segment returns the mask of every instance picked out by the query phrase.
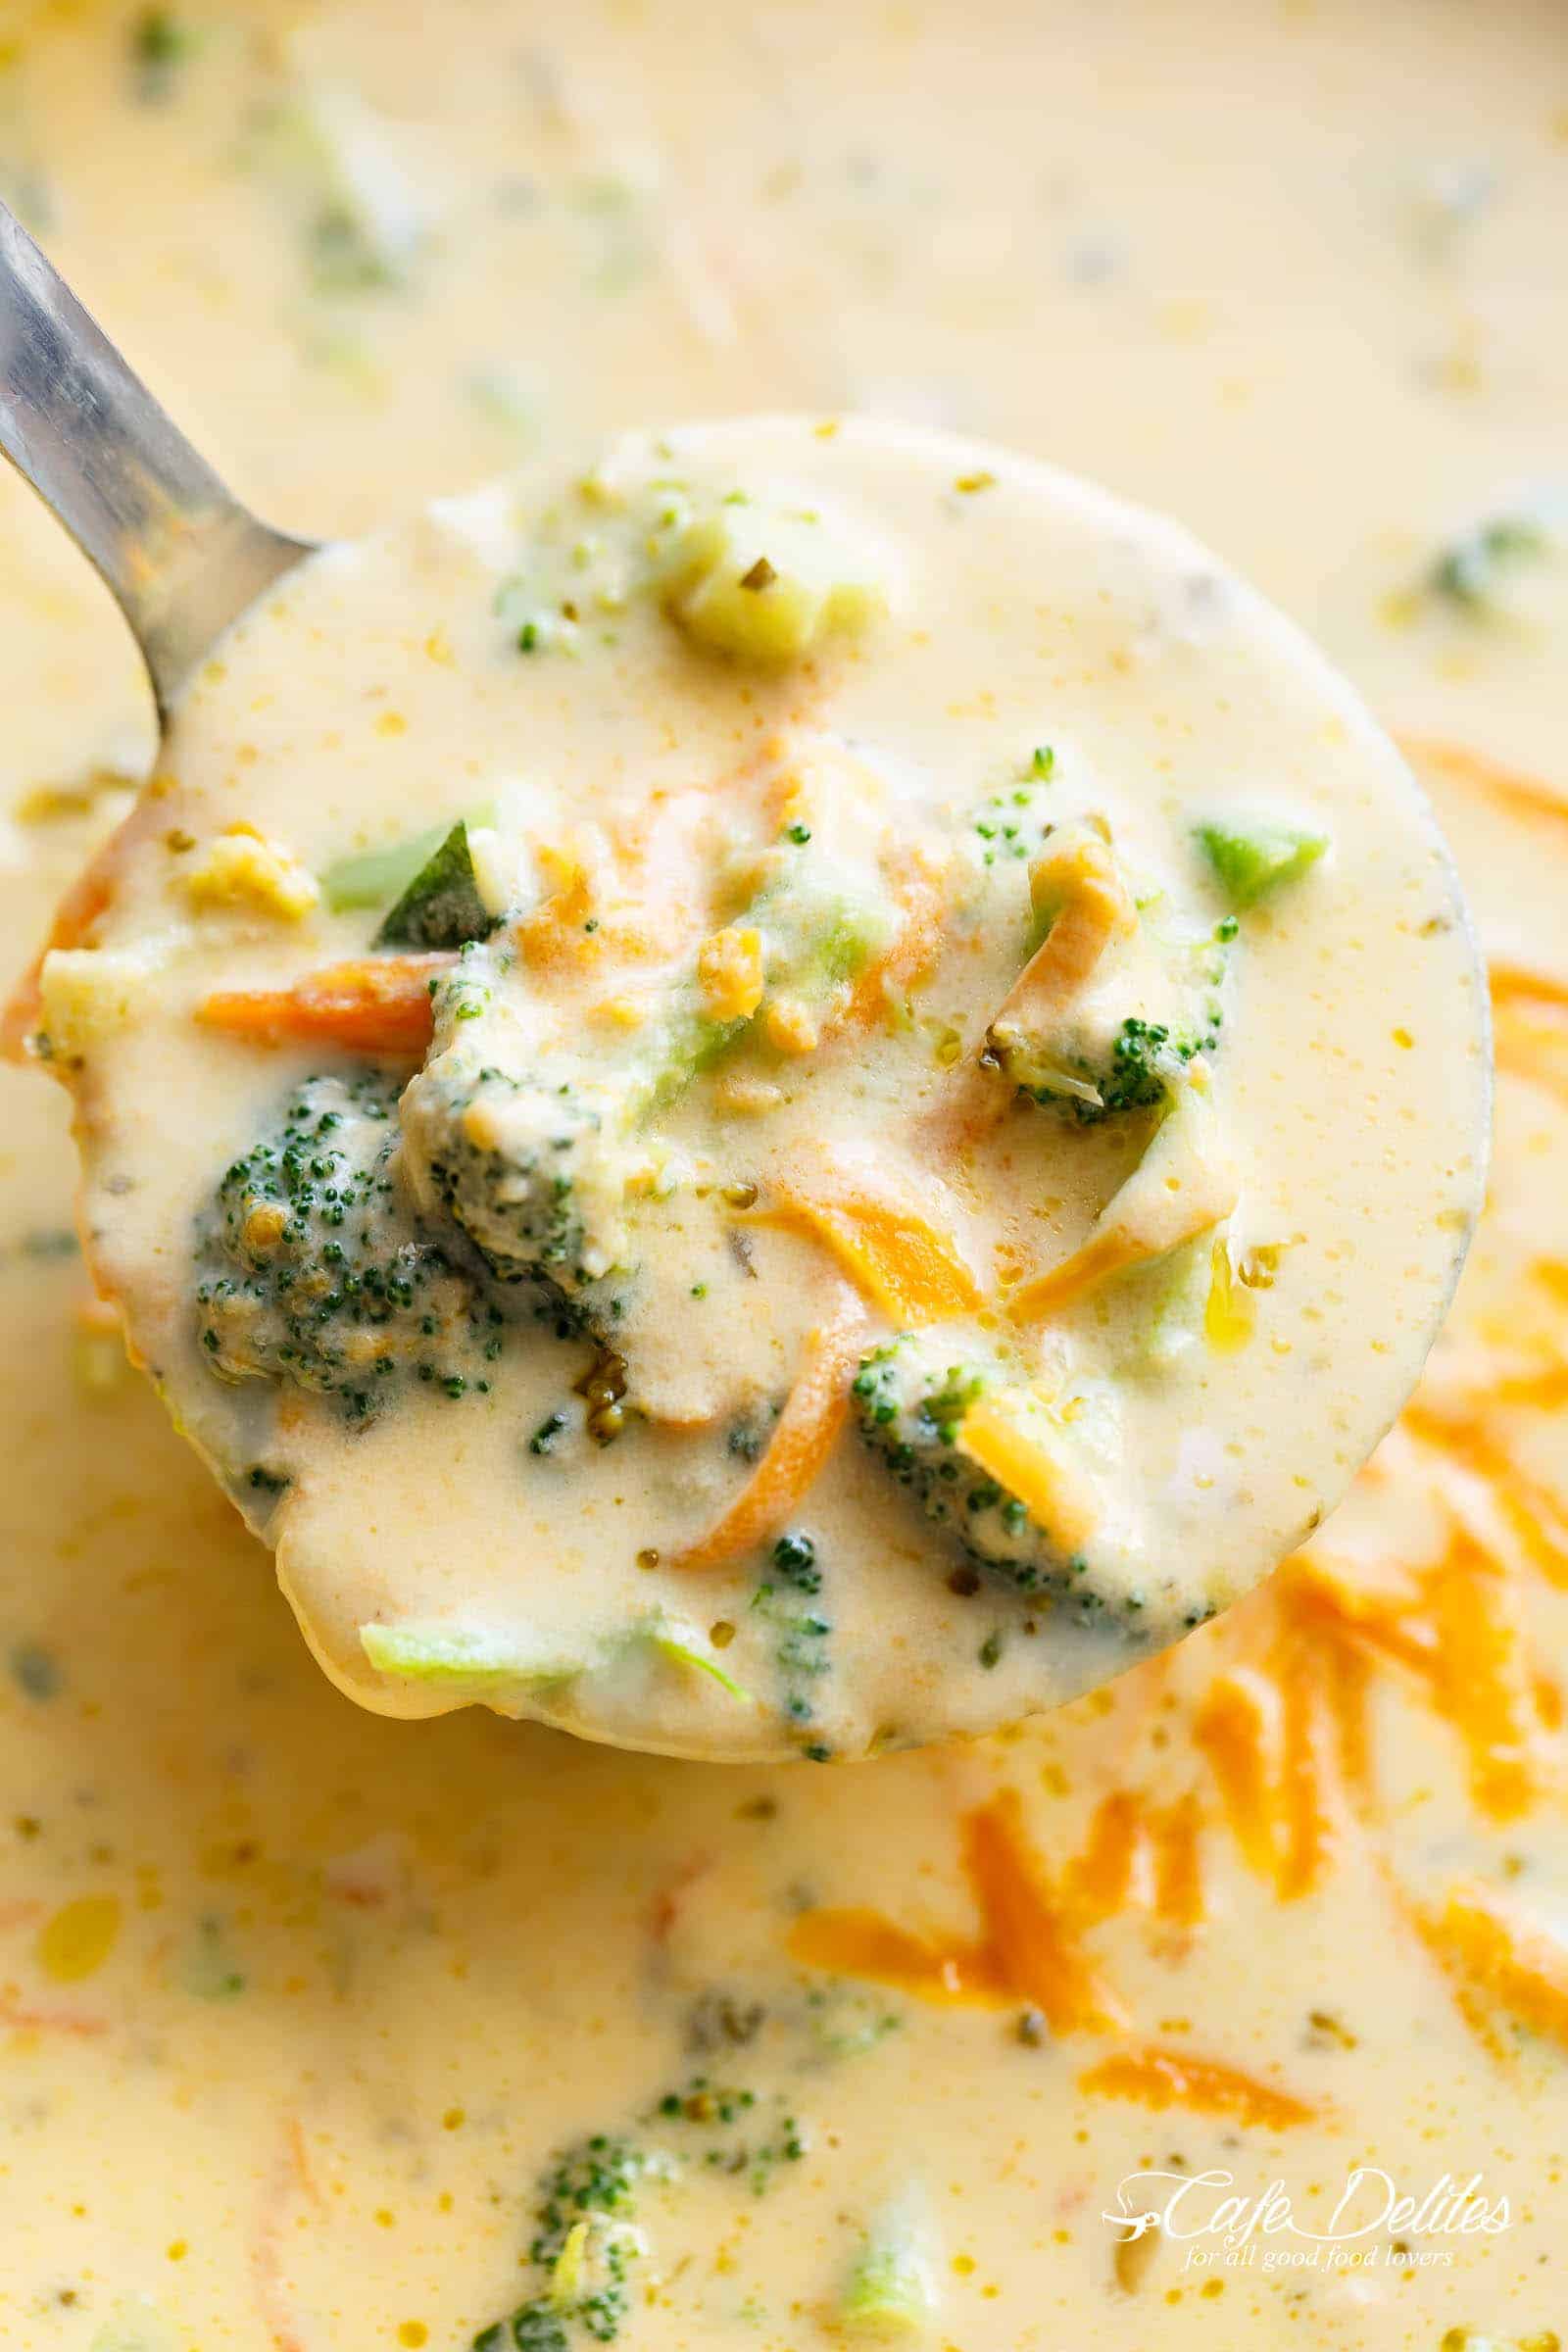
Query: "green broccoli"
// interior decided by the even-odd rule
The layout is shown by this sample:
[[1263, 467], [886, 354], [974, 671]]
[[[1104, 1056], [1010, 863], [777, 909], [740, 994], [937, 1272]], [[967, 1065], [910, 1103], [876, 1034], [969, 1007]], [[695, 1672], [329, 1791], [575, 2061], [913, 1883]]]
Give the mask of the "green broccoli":
[[1209, 821], [1197, 828], [1196, 836], [1223, 896], [1234, 911], [1244, 911], [1284, 886], [1300, 879], [1321, 858], [1329, 845], [1328, 835], [1260, 817], [1245, 820]]
[[277, 1124], [227, 1168], [199, 1223], [196, 1247], [199, 1342], [216, 1376], [233, 1382], [264, 1377], [337, 1396], [346, 1419], [372, 1418], [400, 1382], [416, 1379], [454, 1397], [489, 1389], [488, 1368], [503, 1350], [507, 1321], [491, 1296], [483, 1265], [458, 1237], [438, 1240], [415, 1213], [396, 1173], [396, 1085], [377, 1069], [311, 1077], [290, 1092]]
[[1223, 992], [1230, 933], [1197, 939], [1163, 936], [1156, 911], [1140, 908], [1102, 824], [1088, 818], [1052, 829], [1030, 868], [1030, 892], [1039, 945], [987, 1030], [981, 1066], [997, 1070], [1036, 1102], [1060, 1107], [1084, 1125], [1167, 1104], [1186, 1067], [1197, 1055], [1216, 1052], [1224, 1019]]
[[629, 1241], [624, 1208], [633, 1175], [651, 1170], [650, 1123], [754, 1028], [763, 985], [816, 1005], [857, 975], [886, 935], [888, 919], [881, 900], [856, 900], [807, 854], [793, 848], [779, 854], [744, 911], [757, 933], [757, 991], [734, 1010], [712, 1010], [696, 961], [670, 981], [653, 1017], [625, 1044], [596, 1059], [576, 1046], [527, 1041], [493, 986], [500, 974], [493, 951], [474, 945], [435, 992], [436, 1048], [404, 1096], [401, 1115], [416, 1187], [456, 1220], [505, 1281], [545, 1277], [569, 1298], [595, 1329], [593, 1303], [581, 1295], [622, 1265]]
[[[1115, 1618], [1127, 1634], [1152, 1632], [1159, 1595], [1136, 1552], [1100, 1529], [1083, 1544], [1042, 1525], [1021, 1500], [959, 1443], [966, 1418], [981, 1399], [1007, 1386], [1000, 1367], [958, 1351], [961, 1345], [938, 1332], [904, 1335], [865, 1357], [852, 1385], [854, 1405], [862, 1440], [929, 1518], [949, 1528], [964, 1554], [1025, 1595], [1046, 1594], [1068, 1603], [1074, 1617], [1086, 1623]], [[1075, 1491], [1063, 1524], [1077, 1529], [1086, 1517], [1080, 1497], [1091, 1490], [1088, 1462], [1073, 1463]], [[1053, 1432], [1054, 1451], [1077, 1440], [1074, 1432]]]
[[614, 2341], [631, 2308], [631, 2269], [648, 2251], [641, 2211], [645, 2187], [675, 2183], [695, 2168], [744, 2184], [755, 2197], [765, 2193], [780, 2167], [803, 2159], [807, 2143], [801, 2125], [780, 2099], [745, 2087], [720, 2084], [700, 2074], [656, 2100], [635, 2133], [597, 2133], [569, 2145], [550, 2164], [537, 2186], [527, 2259], [538, 2284], [507, 2318], [485, 2327], [471, 2340], [471, 2352], [572, 2352], [585, 2341]]
[[909, 2345], [926, 2339], [935, 2324], [939, 2306], [935, 2232], [924, 2202], [907, 2190], [871, 2217], [839, 2297], [839, 2325], [858, 2339]]

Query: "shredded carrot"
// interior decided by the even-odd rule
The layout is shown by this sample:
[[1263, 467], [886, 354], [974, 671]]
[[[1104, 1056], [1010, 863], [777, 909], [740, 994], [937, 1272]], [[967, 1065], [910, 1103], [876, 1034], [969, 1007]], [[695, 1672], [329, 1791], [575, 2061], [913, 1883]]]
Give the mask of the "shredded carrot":
[[699, 1572], [722, 1566], [775, 1535], [809, 1491], [823, 1469], [841, 1430], [848, 1409], [850, 1378], [866, 1347], [867, 1327], [863, 1306], [845, 1289], [831, 1316], [808, 1340], [805, 1362], [767, 1445], [744, 1489], [706, 1535], [671, 1560], [675, 1567]]
[[21, 2033], [60, 2034], [82, 2038], [94, 2037], [109, 2031], [108, 2019], [81, 2012], [56, 2009], [38, 2010], [0, 1998], [0, 2028]]
[[1529, 1921], [1488, 1887], [1472, 1884], [1451, 1891], [1436, 1932], [1473, 1980], [1523, 2025], [1568, 2048], [1568, 1947], [1546, 1929]]
[[843, 1026], [863, 1029], [885, 1020], [903, 996], [935, 964], [941, 952], [947, 901], [939, 880], [917, 857], [910, 856], [894, 887], [904, 914], [904, 922], [887, 952], [867, 965], [858, 982], [842, 1016]]
[[1081, 1551], [1093, 1541], [1101, 1519], [1100, 1498], [1076, 1476], [1058, 1442], [1059, 1434], [1037, 1393], [1017, 1386], [1000, 1385], [983, 1393], [966, 1410], [956, 1432], [956, 1448], [1025, 1506], [1032, 1520], [1068, 1551]]
[[1278, 2130], [1314, 2120], [1317, 2108], [1254, 2077], [1214, 2060], [1153, 2046], [1110, 2054], [1078, 2078], [1080, 2089], [1134, 2101], [1158, 2111], [1177, 2106], [1201, 2114], [1224, 2116], [1240, 2124]]
[[456, 959], [447, 953], [382, 956], [347, 961], [309, 974], [286, 990], [220, 992], [206, 999], [196, 1012], [201, 1023], [250, 1043], [269, 1047], [287, 1042], [320, 1043], [368, 1054], [417, 1059], [428, 1050], [432, 1037], [431, 982]]
[[1500, 1580], [1469, 1541], [1458, 1536], [1430, 1583], [1431, 1606], [1437, 1632], [1435, 1691], [1440, 1711], [1459, 1730], [1468, 1753], [1472, 1795], [1481, 1810], [1494, 1820], [1508, 1821], [1527, 1811], [1538, 1793], [1535, 1752], [1536, 1724], [1532, 1693]]
[[1317, 1886], [1332, 1856], [1336, 1825], [1330, 1811], [1325, 1750], [1327, 1725], [1318, 1679], [1309, 1662], [1301, 1658], [1291, 1629], [1283, 1631], [1275, 1664], [1275, 1678], [1282, 1694], [1279, 1804], [1281, 1835], [1277, 1886], [1281, 1900], [1298, 1899]]
[[1006, 1789], [969, 1814], [964, 1825], [964, 1865], [982, 1913], [986, 1945], [997, 1978], [1019, 1997], [1038, 2006], [1054, 2034], [1118, 2032], [1128, 2024], [1127, 2010], [1091, 1962], [1042, 1859], [1034, 1852], [1026, 1837], [1018, 1792]]
[[1130, 1789], [1113, 1789], [1101, 1800], [1091, 1824], [1085, 1850], [1068, 1867], [1065, 1884], [1075, 1911], [1081, 1919], [1092, 1922], [1115, 1915], [1128, 1902], [1143, 1837], [1143, 1825], [1138, 1800]]
[[964, 1816], [962, 1862], [981, 1915], [982, 1937], [953, 1936], [934, 1941], [864, 1908], [811, 1911], [797, 1922], [789, 1936], [792, 1955], [804, 1964], [892, 1984], [924, 1999], [947, 2003], [1027, 2003], [1040, 2009], [1054, 2033], [1118, 2033], [1127, 2023], [1126, 2011], [1081, 1946], [1081, 1920], [1027, 1840], [1017, 1792], [1005, 1790]]
[[1206, 1085], [1196, 1075], [1183, 1088], [1177, 1102], [1152, 1139], [1137, 1167], [1107, 1202], [1087, 1240], [1075, 1250], [1014, 1291], [1006, 1301], [1007, 1315], [1017, 1324], [1031, 1324], [1054, 1314], [1113, 1275], [1164, 1255], [1218, 1224], [1235, 1208], [1239, 1189], [1220, 1143], [1213, 1106]]
[[1543, 1004], [1568, 1006], [1568, 983], [1554, 976], [1500, 960], [1491, 960], [1488, 969], [1489, 984], [1494, 1006], [1500, 1006], [1523, 1001]]
[[993, 1031], [1011, 1024], [1034, 1030], [1045, 1029], [1065, 1004], [1079, 995], [1113, 942], [1136, 926], [1135, 908], [1108, 843], [1087, 826], [1065, 829], [1049, 845], [1031, 870], [1031, 892], [1038, 908], [1054, 895], [1058, 899], [1043, 941], [1023, 968], [994, 1017]]
[[282, 2143], [267, 2183], [251, 2245], [251, 2269], [261, 2320], [275, 2352], [308, 2352], [284, 2278], [281, 2241], [283, 2217], [295, 2196], [302, 2191], [320, 2203], [309, 2171], [303, 2132], [296, 2118], [285, 2120]]
[[988, 1955], [969, 1944], [930, 1942], [864, 1907], [808, 1912], [793, 1925], [788, 1940], [790, 1955], [803, 1966], [881, 1983], [930, 2001], [994, 2003], [1007, 1996], [1007, 1988], [998, 1983]]
[[1170, 1804], [1151, 1810], [1148, 1826], [1153, 1849], [1154, 1869], [1153, 1908], [1157, 1917], [1168, 1926], [1184, 1932], [1196, 1926], [1205, 1917], [1200, 1847], [1201, 1813], [1197, 1791], [1189, 1790]]
[[1505, 764], [1468, 747], [1446, 739], [1400, 731], [1395, 739], [1411, 763], [1477, 792], [1527, 816], [1543, 817], [1568, 828], [1568, 799], [1543, 778]]
[[1445, 1554], [1417, 1579], [1412, 1593], [1390, 1596], [1346, 1586], [1316, 1561], [1301, 1563], [1316, 1607], [1331, 1614], [1348, 1639], [1401, 1667], [1415, 1678], [1422, 1694], [1465, 1743], [1472, 1796], [1480, 1810], [1499, 1822], [1519, 1817], [1542, 1793], [1542, 1776], [1538, 1756], [1539, 1720], [1531, 1677], [1511, 1609], [1504, 1576], [1466, 1530], [1457, 1529]]
[[1270, 1750], [1277, 1750], [1280, 1735], [1280, 1699], [1273, 1682], [1248, 1667], [1238, 1667], [1216, 1677], [1202, 1697], [1194, 1721], [1194, 1736], [1214, 1776], [1232, 1833], [1245, 1861], [1258, 1876], [1274, 1881], [1278, 1871]]
[[761, 1220], [801, 1227], [822, 1240], [859, 1290], [898, 1324], [911, 1329], [975, 1311], [983, 1303], [979, 1285], [952, 1239], [896, 1191], [878, 1188], [871, 1172], [826, 1154], [822, 1173], [779, 1188], [777, 1204], [760, 1212]]

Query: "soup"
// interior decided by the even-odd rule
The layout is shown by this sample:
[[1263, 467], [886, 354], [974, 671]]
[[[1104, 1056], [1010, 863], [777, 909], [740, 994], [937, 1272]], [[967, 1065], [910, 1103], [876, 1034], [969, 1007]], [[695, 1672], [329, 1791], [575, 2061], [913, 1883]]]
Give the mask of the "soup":
[[[1543, 10], [1091, 10], [517, 11], [473, 0], [440, 16], [388, 6], [207, 18], [41, 9], [17, 22], [3, 85], [5, 180], [72, 277], [257, 509], [304, 532], [345, 534], [628, 423], [773, 410], [884, 416], [1015, 446], [1182, 517], [1309, 628], [1407, 747], [1438, 803], [1490, 958], [1499, 1069], [1491, 1194], [1453, 1314], [1412, 1408], [1348, 1499], [1278, 1577], [1176, 1650], [1025, 1729], [867, 1767], [710, 1767], [617, 1755], [473, 1710], [431, 1724], [379, 1722], [333, 1691], [304, 1653], [268, 1559], [122, 1362], [73, 1246], [65, 1099], [8, 1070], [3, 1265], [14, 1466], [4, 1504], [3, 2042], [7, 2340], [38, 2348], [496, 2344], [491, 2330], [639, 2347], [838, 2344], [899, 2322], [968, 2352], [1053, 2344], [1546, 2344], [1564, 2327], [1552, 2219], [1568, 2021], [1560, 1803], [1564, 1556], [1562, 804], [1555, 779], [1567, 601], [1549, 481], [1567, 386], [1558, 241], [1568, 165], [1555, 15]], [[8, 485], [6, 886], [19, 971], [60, 889], [123, 812], [153, 755], [145, 695], [118, 618], [23, 492]]]

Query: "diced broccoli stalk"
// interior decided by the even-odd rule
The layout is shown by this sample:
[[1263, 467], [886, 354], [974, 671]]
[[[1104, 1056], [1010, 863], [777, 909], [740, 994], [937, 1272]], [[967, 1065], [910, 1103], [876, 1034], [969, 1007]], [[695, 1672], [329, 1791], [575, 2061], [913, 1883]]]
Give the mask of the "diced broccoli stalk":
[[520, 1707], [586, 1675], [654, 1662], [684, 1673], [701, 1672], [737, 1704], [753, 1704], [751, 1693], [724, 1670], [701, 1628], [658, 1611], [616, 1637], [587, 1642], [568, 1652], [521, 1640], [514, 1634], [459, 1620], [412, 1620], [399, 1623], [368, 1623], [359, 1629], [361, 1645], [371, 1668], [393, 1681], [414, 1684], [508, 1711], [510, 1701]]
[[375, 1671], [393, 1680], [452, 1690], [475, 1698], [543, 1689], [574, 1679], [588, 1663], [582, 1655], [524, 1650], [514, 1637], [458, 1621], [434, 1620], [365, 1624], [359, 1634], [367, 1659]]
[[196, 1247], [198, 1340], [216, 1376], [226, 1380], [270, 1379], [336, 1396], [349, 1420], [368, 1419], [410, 1379], [434, 1385], [452, 1397], [488, 1389], [487, 1367], [502, 1352], [506, 1321], [490, 1296], [482, 1265], [456, 1237], [439, 1241], [416, 1215], [398, 1174], [397, 1087], [376, 1069], [354, 1075], [311, 1076], [288, 1095], [276, 1126], [227, 1168], [199, 1226]]
[[1243, 912], [1286, 885], [1299, 880], [1318, 862], [1330, 845], [1326, 834], [1261, 819], [1205, 821], [1195, 834], [1222, 895], [1233, 911]]
[[334, 861], [320, 876], [325, 905], [334, 912], [382, 908], [400, 897], [447, 837], [450, 827], [443, 824], [380, 850], [355, 854]]
[[155, 2305], [140, 2297], [118, 2300], [109, 2315], [90, 2340], [87, 2352], [174, 2352], [178, 2340], [172, 2326]]
[[1132, 1373], [1157, 1377], [1169, 1373], [1202, 1338], [1212, 1279], [1213, 1233], [1206, 1231], [1122, 1277], [1128, 1285], [1136, 1285], [1136, 1310], [1129, 1319], [1134, 1334], [1126, 1367]]
[[870, 2221], [859, 2251], [852, 2264], [839, 2301], [838, 2318], [842, 2328], [858, 2341], [915, 2345], [927, 2339], [938, 2316], [937, 2259], [933, 2228], [921, 2202], [909, 2193], [889, 2203]]
[[1516, 572], [1550, 556], [1562, 543], [1566, 515], [1561, 497], [1538, 501], [1534, 510], [1493, 516], [1470, 528], [1442, 549], [1427, 569], [1425, 587], [1473, 619], [1496, 616], [1505, 611], [1509, 600], [1506, 593]]
[[739, 499], [717, 503], [673, 533], [665, 562], [664, 594], [670, 615], [688, 638], [705, 649], [762, 667], [781, 668], [822, 648], [830, 639], [858, 637], [886, 608], [887, 598], [874, 551], [857, 544], [854, 529], [842, 519], [767, 502]]
[[350, 294], [391, 287], [406, 282], [423, 250], [431, 223], [429, 208], [395, 151], [392, 127], [349, 89], [312, 87], [274, 108], [260, 125], [256, 157], [301, 207], [313, 284], [322, 293]]
[[[1067, 1427], [1033, 1394], [937, 1329], [904, 1336], [866, 1356], [852, 1386], [860, 1436], [929, 1518], [946, 1526], [966, 1554], [1024, 1593], [1059, 1596], [1084, 1621], [1115, 1619], [1129, 1632], [1144, 1630], [1152, 1613], [1144, 1567], [1133, 1548], [1116, 1540], [1080, 1434], [1090, 1417]], [[1029, 1500], [998, 1472], [1006, 1464], [1017, 1486], [1030, 1488]]]

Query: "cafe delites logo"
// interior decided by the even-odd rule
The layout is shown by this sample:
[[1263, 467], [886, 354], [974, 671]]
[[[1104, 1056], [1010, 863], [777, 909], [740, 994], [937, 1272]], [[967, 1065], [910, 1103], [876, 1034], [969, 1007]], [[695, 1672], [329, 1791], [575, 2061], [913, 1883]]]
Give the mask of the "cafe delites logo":
[[1261, 2271], [1452, 2268], [1467, 2238], [1497, 2236], [1512, 2225], [1508, 2197], [1488, 2192], [1481, 2172], [1459, 2178], [1447, 2173], [1411, 2190], [1380, 2167], [1359, 2164], [1350, 2169], [1321, 2227], [1307, 2225], [1284, 2180], [1276, 2179], [1250, 2193], [1239, 2191], [1234, 2174], [1217, 2168], [1195, 2174], [1151, 2168], [1126, 2175], [1116, 2187], [1116, 2208], [1102, 2215], [1127, 2244], [1156, 2230], [1184, 2251], [1184, 2271], [1248, 2268]]

